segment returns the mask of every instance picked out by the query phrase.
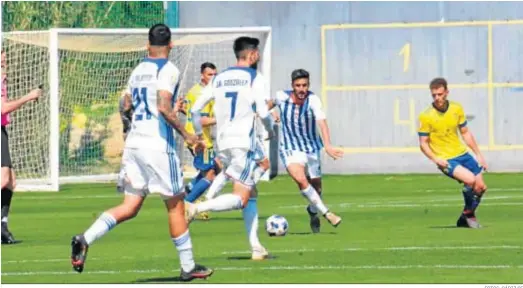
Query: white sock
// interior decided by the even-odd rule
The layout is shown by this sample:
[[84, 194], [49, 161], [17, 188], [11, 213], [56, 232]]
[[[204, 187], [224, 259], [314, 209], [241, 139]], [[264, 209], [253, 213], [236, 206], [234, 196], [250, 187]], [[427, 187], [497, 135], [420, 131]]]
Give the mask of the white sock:
[[189, 230], [183, 233], [183, 234], [176, 238], [171, 238], [176, 247], [178, 251], [182, 270], [186, 272], [190, 272], [195, 266], [194, 257], [193, 259], [192, 243], [189, 232]]
[[315, 190], [310, 184], [308, 187], [301, 191], [302, 195], [308, 200], [312, 207], [313, 207], [323, 215], [328, 211], [327, 207], [324, 204], [322, 200]]
[[90, 245], [96, 240], [100, 238], [108, 232], [117, 225], [117, 221], [113, 216], [109, 214], [104, 212], [89, 228], [84, 234], [84, 237], [88, 245]]
[[[310, 212], [314, 214], [318, 213], [318, 211], [314, 205], [309, 204], [308, 207]], [[319, 194], [320, 198], [321, 200], [322, 198], [322, 194]]]
[[4, 223], [8, 223], [8, 218], [9, 217], [5, 216], [1, 218], [1, 222]]
[[244, 220], [245, 226], [251, 247], [253, 248], [262, 246], [259, 240], [257, 232], [258, 232], [258, 219], [257, 202], [257, 198], [250, 198], [247, 205], [242, 212]]
[[216, 198], [202, 202], [196, 204], [196, 212], [199, 213], [211, 211], [216, 212], [225, 211], [236, 210], [240, 209], [242, 205], [240, 196], [233, 194], [225, 194], [219, 196]]
[[265, 173], [267, 171], [261, 167], [257, 165], [254, 169], [253, 173], [254, 183], [258, 183], [258, 182]]
[[222, 172], [217, 175], [209, 188], [207, 193], [205, 194], [206, 199], [212, 199], [216, 197], [221, 191], [226, 184], [229, 179], [228, 178], [224, 172]]

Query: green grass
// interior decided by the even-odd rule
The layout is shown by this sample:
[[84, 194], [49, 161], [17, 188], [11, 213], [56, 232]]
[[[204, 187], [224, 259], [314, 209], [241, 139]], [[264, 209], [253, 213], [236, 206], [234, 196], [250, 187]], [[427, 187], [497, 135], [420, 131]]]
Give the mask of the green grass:
[[[485, 228], [476, 230], [453, 228], [462, 207], [462, 198], [459, 185], [444, 176], [418, 175], [330, 176], [324, 179], [324, 201], [344, 218], [343, 222], [336, 230], [322, 220], [322, 234], [309, 234], [308, 217], [304, 209], [305, 201], [288, 177], [278, 177], [274, 182], [261, 184], [259, 205], [261, 241], [276, 258], [267, 261], [255, 262], [245, 259], [250, 255], [241, 212], [213, 213], [209, 222], [196, 221], [190, 226], [196, 261], [215, 269], [215, 275], [206, 281], [194, 281], [203, 283], [523, 283], [523, 232], [521, 225], [523, 198], [523, 174], [486, 174], [486, 180], [490, 189], [478, 211], [478, 218]], [[178, 275], [179, 260], [168, 233], [165, 210], [159, 197], [150, 197], [137, 218], [116, 228], [91, 247], [85, 271], [81, 274], [74, 273], [69, 262], [71, 236], [86, 229], [102, 211], [120, 202], [121, 196], [116, 193], [113, 185], [65, 185], [60, 193], [19, 193], [15, 195], [10, 216], [10, 226], [16, 237], [24, 242], [18, 245], [2, 246], [2, 283], [117, 283], [170, 282]], [[289, 234], [284, 237], [269, 238], [263, 230], [264, 219], [273, 214], [285, 215], [290, 224]]]

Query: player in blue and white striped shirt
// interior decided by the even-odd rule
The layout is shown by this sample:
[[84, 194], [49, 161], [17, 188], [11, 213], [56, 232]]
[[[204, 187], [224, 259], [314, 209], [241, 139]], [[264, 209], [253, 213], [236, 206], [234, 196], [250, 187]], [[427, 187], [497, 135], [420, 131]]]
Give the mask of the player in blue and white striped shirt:
[[318, 233], [320, 229], [320, 223], [319, 212], [335, 227], [341, 223], [341, 218], [328, 210], [321, 198], [321, 165], [320, 152], [323, 147], [327, 154], [335, 160], [343, 156], [343, 151], [331, 145], [329, 130], [319, 97], [309, 90], [309, 73], [301, 68], [292, 72], [291, 76], [293, 89], [288, 91], [278, 91], [270, 106], [278, 106], [280, 113], [281, 125], [280, 146], [280, 156], [289, 174], [297, 184], [302, 194], [310, 203], [307, 208], [310, 218], [310, 225], [313, 233]]

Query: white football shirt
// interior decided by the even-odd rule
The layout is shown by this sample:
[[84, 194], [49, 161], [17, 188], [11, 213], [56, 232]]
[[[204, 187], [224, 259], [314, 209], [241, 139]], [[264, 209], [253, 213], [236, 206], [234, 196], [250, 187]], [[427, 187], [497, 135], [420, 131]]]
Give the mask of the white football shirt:
[[145, 58], [133, 71], [129, 79], [128, 84], [127, 93], [132, 95], [133, 108], [134, 110], [131, 128], [126, 140], [125, 148], [132, 148], [145, 149], [170, 153], [175, 153], [176, 149], [175, 144], [174, 130], [158, 111], [157, 106], [157, 92], [163, 90], [173, 93], [173, 106], [174, 104], [179, 82], [179, 71], [177, 67], [167, 59], [161, 59]]
[[269, 115], [266, 99], [270, 93], [267, 88], [266, 82], [263, 76], [254, 69], [246, 67], [231, 67], [216, 75], [211, 84], [206, 87], [192, 108], [192, 112], [195, 113], [202, 109], [209, 100], [214, 99], [214, 112], [216, 119], [216, 126], [217, 128], [216, 139], [217, 144], [220, 150], [235, 148], [245, 148], [254, 151], [256, 134], [255, 130], [256, 112], [262, 119]]

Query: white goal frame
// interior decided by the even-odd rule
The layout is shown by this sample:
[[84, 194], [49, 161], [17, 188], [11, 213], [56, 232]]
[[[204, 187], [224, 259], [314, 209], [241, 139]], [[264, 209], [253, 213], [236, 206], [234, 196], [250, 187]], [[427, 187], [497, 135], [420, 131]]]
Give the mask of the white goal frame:
[[[50, 135], [49, 146], [49, 172], [47, 178], [37, 180], [23, 179], [17, 180], [18, 184], [15, 190], [26, 191], [49, 191], [58, 192], [61, 184], [74, 183], [82, 183], [109, 182], [116, 181], [118, 174], [90, 175], [78, 175], [74, 176], [60, 177], [59, 156], [60, 158], [60, 107], [59, 92], [60, 88], [59, 69], [60, 62], [59, 55], [59, 35], [99, 35], [118, 34], [118, 33], [130, 35], [134, 34], [147, 35], [149, 29], [108, 29], [54, 28], [47, 31], [8, 32], [11, 34], [20, 34], [49, 32], [49, 77], [48, 81], [49, 85], [50, 125], [49, 131]], [[252, 33], [262, 33], [266, 35], [260, 70], [267, 80], [267, 84], [270, 92], [272, 41], [272, 31], [271, 27], [237, 27], [215, 28], [175, 28], [171, 29], [172, 35], [225, 34]], [[265, 141], [264, 145], [267, 153], [269, 153], [269, 141]], [[270, 173], [268, 171], [261, 180], [267, 181]]]

